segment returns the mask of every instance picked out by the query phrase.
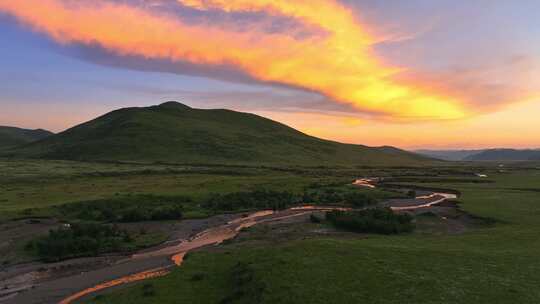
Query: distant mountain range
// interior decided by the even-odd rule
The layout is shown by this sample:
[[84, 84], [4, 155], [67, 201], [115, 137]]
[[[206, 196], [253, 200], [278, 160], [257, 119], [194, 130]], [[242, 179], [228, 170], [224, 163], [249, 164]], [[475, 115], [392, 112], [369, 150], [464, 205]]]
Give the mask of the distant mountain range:
[[444, 160], [459, 161], [533, 161], [540, 160], [540, 149], [525, 149], [521, 150], [517, 149], [486, 149], [482, 150], [417, 150], [416, 153], [430, 157]]
[[468, 157], [482, 152], [485, 150], [417, 150], [413, 152], [437, 159], [445, 160], [454, 161], [459, 161], [464, 160]]
[[49, 136], [53, 135], [53, 133], [42, 129], [31, 130], [5, 126], [0, 126], [0, 150], [8, 149], [43, 139]]
[[168, 102], [157, 106], [119, 109], [55, 135], [46, 138], [37, 142], [10, 149], [4, 156], [28, 158], [79, 160], [140, 161], [186, 163], [276, 164], [321, 166], [330, 165], [386, 165], [390, 166], [405, 165], [420, 165], [435, 160], [391, 147], [369, 147], [360, 145], [344, 144], [312, 137], [280, 123], [252, 114], [222, 109], [207, 110], [195, 109], [177, 102]]
[[477, 161], [487, 161], [491, 160], [496, 161], [531, 161], [540, 160], [540, 150], [534, 149], [523, 150], [511, 149], [489, 149], [491, 150], [486, 150], [468, 157], [464, 160]]

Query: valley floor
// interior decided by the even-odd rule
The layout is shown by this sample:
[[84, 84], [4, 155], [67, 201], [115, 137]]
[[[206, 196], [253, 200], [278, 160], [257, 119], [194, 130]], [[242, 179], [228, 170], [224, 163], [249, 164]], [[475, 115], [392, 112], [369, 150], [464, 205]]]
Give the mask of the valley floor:
[[[32, 176], [17, 169], [0, 177], [9, 191], [0, 193], [0, 208], [6, 211], [3, 226], [14, 225], [21, 235], [27, 232], [21, 222], [38, 227], [41, 231], [58, 224], [52, 218], [30, 224], [12, 219], [26, 217], [28, 212], [35, 215], [58, 218], [54, 206], [122, 192], [132, 187], [142, 192], [180, 194], [203, 197], [210, 192], [232, 192], [247, 187], [260, 187], [298, 191], [315, 182], [326, 183], [347, 181], [359, 176], [385, 176], [393, 184], [459, 190], [459, 210], [450, 204], [436, 206], [416, 217], [417, 231], [410, 234], [391, 236], [359, 234], [337, 230], [325, 222], [313, 223], [307, 215], [286, 221], [266, 223], [244, 230], [233, 240], [218, 246], [206, 247], [189, 254], [182, 266], [163, 277], [145, 281], [86, 298], [88, 303], [354, 303], [540, 303], [540, 291], [536, 288], [540, 283], [540, 263], [537, 258], [540, 253], [540, 223], [536, 218], [540, 212], [540, 170], [518, 167], [502, 170], [497, 167], [401, 168], [314, 169], [302, 171], [280, 171], [272, 169], [250, 168], [231, 169], [235, 174], [205, 172], [188, 173], [177, 168], [154, 166], [141, 173], [140, 167], [117, 165], [95, 165], [75, 163], [34, 164], [39, 167], [50, 166], [61, 168], [58, 175], [48, 179], [39, 174]], [[147, 229], [157, 237], [160, 232], [168, 238], [187, 236], [216, 223], [231, 220], [235, 215], [197, 220], [168, 221], [160, 224], [146, 223]], [[5, 260], [2, 275], [21, 267], [51, 267], [37, 262], [28, 263], [36, 258], [28, 256], [21, 260]], [[118, 265], [127, 274], [138, 270], [125, 263], [115, 263], [124, 257], [113, 255], [106, 258], [83, 258], [61, 262], [66, 264], [89, 260]], [[62, 187], [72, 190], [47, 197], [47, 192]], [[63, 282], [70, 292], [78, 290], [77, 282]], [[489, 175], [487, 179], [475, 178], [474, 173], [480, 171]], [[206, 217], [205, 211], [193, 208], [192, 214]], [[11, 253], [22, 252], [19, 246], [7, 246]], [[28, 300], [34, 294], [31, 290], [20, 294]], [[94, 184], [96, 191], [84, 190], [86, 184]], [[155, 266], [163, 265], [165, 259], [156, 259]], [[126, 171], [120, 179], [109, 177]], [[377, 196], [388, 198], [392, 195], [378, 192]], [[159, 226], [176, 227], [160, 231]], [[140, 265], [143, 270], [155, 265]], [[81, 270], [75, 269], [64, 268], [65, 272]], [[120, 270], [109, 277], [118, 277]], [[154, 186], [144, 186], [151, 180]], [[27, 200], [28, 196], [42, 199]], [[130, 224], [138, 228], [143, 224]], [[7, 245], [11, 240], [3, 240]]]

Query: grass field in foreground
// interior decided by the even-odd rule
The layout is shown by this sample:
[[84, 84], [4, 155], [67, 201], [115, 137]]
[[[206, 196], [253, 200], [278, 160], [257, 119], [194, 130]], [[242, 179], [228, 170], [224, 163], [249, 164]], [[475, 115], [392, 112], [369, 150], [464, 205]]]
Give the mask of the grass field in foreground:
[[[323, 169], [275, 168], [225, 166], [184, 166], [180, 165], [101, 163], [37, 160], [16, 160], [0, 159], [0, 221], [15, 218], [34, 216], [55, 216], [53, 206], [100, 199], [120, 198], [131, 195], [187, 196], [194, 199], [195, 204], [201, 199], [217, 193], [221, 194], [239, 191], [251, 191], [260, 189], [301, 193], [306, 186], [315, 183], [333, 183], [344, 185], [353, 181], [355, 177], [371, 173], [371, 170], [350, 170]], [[377, 196], [388, 195], [380, 191], [370, 191]]]
[[[475, 214], [496, 219], [500, 222], [492, 227], [473, 230], [460, 235], [437, 235], [413, 234], [402, 236], [370, 236], [366, 239], [350, 239], [322, 237], [303, 240], [294, 240], [268, 246], [260, 242], [233, 242], [219, 250], [196, 252], [189, 256], [184, 265], [168, 276], [139, 284], [96, 299], [91, 303], [255, 303], [505, 303], [540, 303], [540, 259], [540, 222], [537, 218], [540, 214], [540, 170], [526, 170], [489, 176], [496, 183], [474, 184], [454, 183], [433, 185], [461, 190], [463, 194], [460, 200], [464, 209]], [[238, 280], [238, 263], [248, 266], [247, 280]], [[245, 292], [243, 296], [226, 298], [242, 290], [258, 290], [259, 294]]]
[[[304, 198], [304, 189], [310, 188], [310, 194], [328, 190], [328, 186], [365, 194], [374, 199], [393, 197], [400, 194], [380, 190], [362, 189], [349, 185], [360, 172], [320, 168], [277, 168], [222, 165], [190, 165], [119, 163], [98, 163], [65, 161], [0, 159], [0, 225], [7, 227], [14, 226], [35, 229], [35, 238], [49, 231], [28, 225], [41, 220], [9, 222], [11, 220], [41, 217], [52, 218], [50, 229], [56, 221], [105, 223], [118, 222], [131, 222], [136, 226], [145, 226], [144, 222], [200, 218], [223, 213], [249, 211], [259, 208], [270, 208], [269, 201], [276, 201], [271, 194], [267, 194], [266, 201], [260, 194], [269, 193], [292, 198], [286, 203], [293, 204]], [[16, 238], [16, 242], [0, 249], [0, 261], [4, 266], [36, 258], [32, 252], [23, 250], [34, 234], [28, 233]], [[133, 227], [130, 232], [136, 247], [155, 245], [169, 236], [156, 226], [156, 231], [151, 231], [151, 235], [164, 234], [152, 239], [138, 233], [141, 229]], [[2, 235], [8, 241], [14, 239], [13, 233], [6, 229]], [[227, 197], [216, 200], [217, 196], [233, 192], [234, 201]], [[212, 198], [214, 203], [219, 202], [226, 204], [206, 204]]]
[[[184, 195], [196, 198], [203, 197], [213, 193], [223, 193], [260, 188], [299, 190], [311, 181], [306, 178], [285, 173], [278, 173], [267, 170], [254, 168], [247, 169], [237, 168], [195, 168], [182, 166], [109, 164], [56, 161], [6, 161], [0, 161], [0, 220], [24, 216], [50, 216], [51, 206], [66, 204], [81, 201], [120, 197], [124, 195], [152, 194], [159, 195]], [[32, 209], [29, 214], [27, 209]]]

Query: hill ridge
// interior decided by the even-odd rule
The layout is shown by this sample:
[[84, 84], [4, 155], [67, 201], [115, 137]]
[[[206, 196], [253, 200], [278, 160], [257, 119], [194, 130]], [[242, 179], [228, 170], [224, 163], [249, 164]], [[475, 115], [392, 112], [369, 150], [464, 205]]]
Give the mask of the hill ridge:
[[0, 150], [8, 149], [22, 145], [32, 142], [40, 140], [49, 136], [53, 135], [53, 133], [44, 129], [26, 129], [17, 127], [9, 126], [5, 126], [1, 125], [0, 128]]
[[247, 163], [266, 164], [307, 165], [321, 164], [372, 165], [419, 165], [431, 160], [425, 157], [387, 146], [377, 148], [360, 145], [344, 144], [311, 136], [284, 124], [255, 114], [239, 112], [226, 109], [198, 109], [176, 102], [166, 102], [156, 106], [124, 108], [112, 111], [43, 140], [9, 151], [9, 156], [36, 158], [96, 161], [154, 161], [189, 163], [226, 163], [243, 164]]

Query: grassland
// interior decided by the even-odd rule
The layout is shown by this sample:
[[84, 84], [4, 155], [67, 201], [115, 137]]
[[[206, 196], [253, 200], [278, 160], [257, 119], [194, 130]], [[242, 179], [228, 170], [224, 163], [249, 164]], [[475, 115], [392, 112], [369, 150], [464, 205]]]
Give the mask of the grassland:
[[[255, 298], [261, 303], [499, 303], [538, 303], [540, 299], [540, 262], [537, 257], [540, 253], [540, 222], [537, 218], [540, 214], [540, 170], [520, 170], [490, 171], [489, 178], [494, 183], [471, 183], [458, 180], [425, 182], [421, 185], [455, 189], [462, 193], [461, 206], [467, 212], [497, 220], [496, 225], [473, 230], [457, 235], [434, 235], [415, 233], [402, 236], [390, 236], [370, 235], [366, 238], [301, 237], [277, 242], [271, 240], [263, 241], [238, 240], [215, 250], [205, 250], [191, 254], [182, 267], [177, 269], [169, 276], [144, 283], [152, 292], [145, 295], [142, 284], [95, 299], [92, 303], [253, 303]], [[258, 294], [247, 293], [240, 297], [230, 297], [238, 287], [235, 278], [239, 264], [249, 266], [249, 282], [242, 282], [248, 286], [257, 286]]]
[[[355, 302], [380, 303], [537, 303], [540, 298], [539, 284], [540, 224], [540, 169], [520, 164], [503, 169], [486, 165], [476, 167], [464, 166], [426, 168], [294, 168], [227, 166], [187, 166], [155, 164], [97, 163], [62, 161], [24, 161], [2, 160], [0, 164], [0, 213], [3, 221], [28, 216], [57, 216], [57, 206], [98, 199], [120, 199], [134, 195], [189, 196], [196, 202], [213, 194], [262, 189], [300, 193], [315, 183], [336, 189], [358, 176], [392, 176], [391, 183], [460, 190], [460, 206], [468, 213], [496, 220], [496, 224], [475, 229], [457, 235], [417, 233], [396, 236], [364, 235], [357, 237], [337, 237], [330, 235], [302, 235], [302, 229], [294, 236], [276, 239], [265, 230], [255, 238], [241, 237], [218, 248], [208, 249], [190, 254], [184, 265], [168, 276], [146, 282], [99, 297], [91, 303], [272, 303], [346, 303]], [[366, 189], [370, 195], [381, 198], [389, 197], [391, 193]], [[306, 229], [321, 230], [325, 224], [306, 223]], [[193, 209], [191, 216], [205, 216], [204, 211]], [[488, 178], [474, 178], [475, 171], [488, 174]], [[257, 291], [238, 296], [244, 289]], [[148, 239], [148, 245], [156, 241]]]
[[45, 216], [52, 210], [48, 207], [74, 202], [110, 198], [131, 194], [187, 195], [197, 197], [205, 196], [212, 192], [219, 193], [245, 189], [245, 185], [265, 185], [279, 187], [295, 188], [301, 179], [290, 179], [276, 175], [270, 175], [260, 174], [255, 182], [252, 174], [255, 169], [244, 174], [239, 170], [233, 175], [213, 171], [209, 172], [183, 167], [124, 165], [117, 165], [55, 161], [5, 161], [0, 163], [2, 175], [0, 177], [0, 213], [5, 219], [25, 215]]
[[[213, 194], [223, 194], [238, 191], [246, 191], [262, 189], [300, 193], [312, 183], [342, 185], [352, 181], [359, 174], [375, 173], [368, 169], [347, 170], [318, 168], [307, 169], [230, 166], [187, 166], [150, 164], [102, 163], [65, 161], [19, 160], [0, 159], [0, 220], [34, 216], [54, 216], [55, 206], [84, 201], [120, 198], [147, 194], [165, 196], [188, 196], [196, 203]], [[371, 194], [381, 198], [388, 194], [375, 191]]]
[[[39, 258], [34, 252], [22, 250], [34, 238], [44, 237], [49, 229], [56, 229], [63, 222], [85, 222], [105, 224], [126, 224], [135, 245], [132, 249], [155, 245], [167, 239], [172, 232], [159, 228], [159, 224], [150, 224], [150, 230], [143, 234], [139, 232], [147, 226], [144, 221], [169, 220], [203, 218], [222, 213], [247, 211], [259, 207], [255, 206], [223, 209], [206, 207], [207, 200], [233, 192], [235, 198], [249, 197], [251, 192], [258, 194], [273, 191], [293, 195], [296, 200], [301, 198], [306, 188], [314, 196], [318, 188], [346, 193], [353, 187], [343, 187], [353, 180], [353, 173], [337, 169], [317, 168], [307, 169], [235, 166], [194, 166], [128, 163], [108, 163], [36, 160], [20, 160], [0, 159], [0, 223], [6, 230], [0, 237], [8, 246], [2, 247], [2, 263], [9, 265]], [[371, 198], [380, 199], [399, 195], [384, 191], [368, 191]], [[43, 223], [33, 226], [33, 222], [39, 223], [43, 217]], [[12, 231], [13, 226], [18, 228], [17, 233]], [[40, 218], [29, 222], [27, 218]], [[356, 188], [357, 193], [365, 192]]]

